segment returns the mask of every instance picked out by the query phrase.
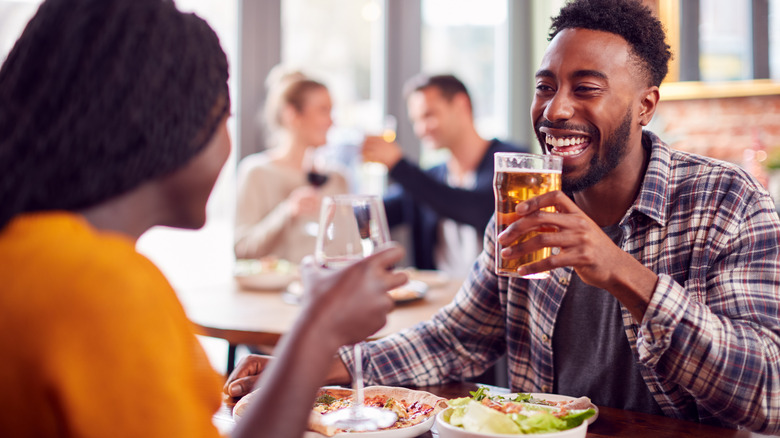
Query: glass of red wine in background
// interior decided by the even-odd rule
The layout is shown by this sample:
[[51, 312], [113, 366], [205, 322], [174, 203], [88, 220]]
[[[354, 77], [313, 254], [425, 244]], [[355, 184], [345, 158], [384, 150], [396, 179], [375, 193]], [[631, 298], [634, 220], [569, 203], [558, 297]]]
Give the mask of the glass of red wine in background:
[[326, 183], [329, 177], [327, 172], [324, 154], [317, 148], [310, 148], [306, 150], [304, 157], [304, 168], [306, 171], [306, 176], [308, 183], [315, 187], [320, 187]]

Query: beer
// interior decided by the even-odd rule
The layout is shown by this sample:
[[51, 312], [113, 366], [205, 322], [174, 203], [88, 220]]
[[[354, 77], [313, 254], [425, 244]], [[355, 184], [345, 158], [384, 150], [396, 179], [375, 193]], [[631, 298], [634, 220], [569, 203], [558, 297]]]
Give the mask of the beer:
[[[494, 186], [496, 209], [496, 236], [503, 231], [512, 223], [517, 220], [516, 207], [521, 202], [548, 192], [561, 189], [561, 165], [560, 158], [547, 156], [536, 156], [528, 154], [496, 154], [496, 165], [494, 177]], [[548, 257], [552, 254], [552, 248], [545, 248], [523, 255], [519, 259], [505, 260], [499, 255], [503, 247], [496, 239], [496, 274], [506, 276], [518, 277], [517, 268], [523, 265], [541, 260]], [[533, 157], [530, 161], [558, 159], [549, 165], [531, 164], [516, 160], [508, 160], [498, 155], [511, 156]], [[542, 229], [529, 232], [510, 244], [512, 246], [529, 239], [541, 232], [548, 232], [555, 231]], [[547, 272], [528, 275], [524, 278], [544, 278], [548, 276]], [[543, 210], [554, 212], [554, 207], [548, 207]]]

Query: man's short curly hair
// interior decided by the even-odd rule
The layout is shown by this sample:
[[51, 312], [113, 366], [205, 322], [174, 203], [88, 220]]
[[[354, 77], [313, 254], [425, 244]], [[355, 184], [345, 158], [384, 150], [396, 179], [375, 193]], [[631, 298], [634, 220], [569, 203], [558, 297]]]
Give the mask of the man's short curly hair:
[[662, 25], [649, 8], [645, 6], [638, 0], [572, 0], [563, 7], [558, 16], [553, 18], [549, 35], [550, 41], [563, 30], [569, 28], [581, 28], [609, 32], [620, 36], [628, 42], [633, 52], [641, 61], [640, 65], [646, 70], [649, 82], [653, 85], [659, 86], [668, 72], [668, 63], [671, 57], [670, 47], [665, 40], [665, 33]]

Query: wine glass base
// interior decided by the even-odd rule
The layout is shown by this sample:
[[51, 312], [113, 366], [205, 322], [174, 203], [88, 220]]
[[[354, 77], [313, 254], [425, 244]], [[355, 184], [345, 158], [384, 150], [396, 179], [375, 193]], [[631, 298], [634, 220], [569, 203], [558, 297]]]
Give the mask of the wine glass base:
[[373, 407], [363, 406], [355, 406], [355, 407], [344, 409], [331, 413], [327, 414], [322, 417], [322, 423], [326, 425], [349, 431], [369, 431], [381, 429], [392, 426], [397, 421], [397, 415], [390, 410]]

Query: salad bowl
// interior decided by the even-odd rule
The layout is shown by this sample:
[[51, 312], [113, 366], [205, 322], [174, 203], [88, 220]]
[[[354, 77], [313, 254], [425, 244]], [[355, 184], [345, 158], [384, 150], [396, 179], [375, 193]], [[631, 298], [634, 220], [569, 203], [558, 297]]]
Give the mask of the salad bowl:
[[526, 436], [540, 438], [585, 438], [588, 426], [598, 417], [598, 408], [586, 397], [577, 398], [554, 394], [518, 393], [491, 395], [487, 387], [480, 387], [477, 391], [471, 392], [471, 396], [448, 400], [448, 407], [436, 416], [436, 427], [440, 438], [505, 438], [513, 436]]
[[525, 435], [521, 434], [514, 435], [510, 434], [502, 434], [479, 432], [471, 432], [459, 427], [454, 426], [449, 423], [448, 419], [454, 408], [450, 407], [439, 413], [436, 418], [435, 426], [440, 438], [506, 438], [514, 436], [524, 436], [536, 438], [585, 438], [587, 433], [588, 422], [583, 422], [580, 426], [570, 429], [552, 433], [542, 433]]

